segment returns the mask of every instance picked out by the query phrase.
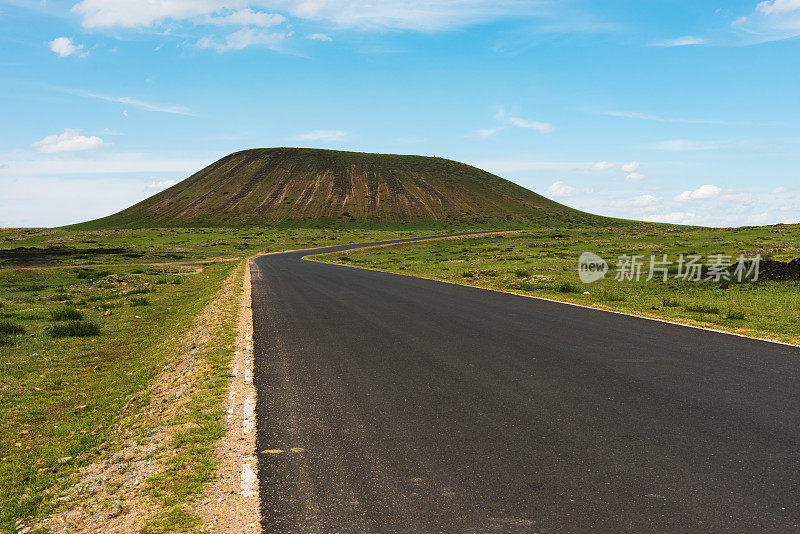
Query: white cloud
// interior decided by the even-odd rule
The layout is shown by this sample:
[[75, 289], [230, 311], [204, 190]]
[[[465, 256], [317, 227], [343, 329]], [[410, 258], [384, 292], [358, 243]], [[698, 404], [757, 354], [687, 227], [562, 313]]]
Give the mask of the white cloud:
[[257, 12], [248, 8], [235, 11], [229, 14], [210, 18], [209, 22], [213, 24], [222, 24], [260, 27], [264, 28], [282, 24], [286, 20], [283, 15], [264, 12]]
[[172, 186], [176, 184], [176, 180], [158, 180], [153, 179], [146, 187], [146, 189], [151, 190], [162, 190]]
[[86, 136], [80, 135], [80, 130], [74, 129], [66, 129], [60, 134], [50, 135], [32, 144], [40, 153], [49, 153], [70, 152], [92, 150], [100, 147], [104, 142], [100, 137], [94, 136]]
[[660, 47], [674, 47], [698, 45], [706, 44], [708, 42], [705, 38], [690, 36], [682, 36], [682, 37], [652, 42], [649, 46]]
[[644, 174], [637, 172], [632, 172], [625, 177], [625, 181], [628, 182], [637, 182], [642, 180], [646, 177]]
[[550, 186], [547, 190], [547, 195], [554, 197], [566, 197], [571, 196], [578, 193], [577, 189], [564, 183], [563, 181], [557, 181]]
[[84, 46], [74, 44], [70, 38], [64, 37], [58, 37], [48, 43], [49, 48], [60, 57], [67, 57], [72, 55], [76, 55], [80, 57], [84, 57], [88, 56], [88, 52], [83, 50]]
[[591, 168], [592, 171], [603, 171], [608, 170], [616, 166], [616, 164], [611, 162], [605, 161], [600, 161], [593, 164]]
[[621, 170], [624, 172], [633, 172], [638, 170], [641, 164], [637, 161], [633, 161], [631, 162], [625, 163], [621, 165]]
[[716, 142], [704, 142], [681, 139], [677, 139], [675, 140], [669, 140], [647, 144], [645, 147], [658, 150], [677, 151], [693, 151], [716, 150], [726, 148], [727, 144]]
[[800, 0], [769, 0], [767, 1], [762, 1], [757, 5], [756, 10], [762, 13], [769, 14], [790, 12], [800, 10]]
[[783, 193], [787, 191], [787, 188], [785, 187], [780, 186], [775, 188], [770, 192], [773, 194], [778, 194]]
[[692, 200], [708, 199], [716, 197], [722, 192], [720, 187], [710, 184], [706, 184], [693, 191], [686, 190], [674, 198], [675, 200], [681, 202]]
[[788, 39], [800, 36], [800, 0], [769, 0], [758, 3], [754, 11], [751, 15], [739, 18], [732, 23], [732, 28], [740, 33], [742, 40], [747, 44], [751, 44]]
[[319, 130], [299, 135], [298, 138], [302, 140], [311, 141], [342, 141], [347, 135], [347, 133], [343, 131], [333, 130]]
[[208, 36], [202, 37], [197, 43], [198, 48], [213, 49], [219, 53], [241, 50], [250, 46], [257, 45], [261, 45], [273, 50], [280, 51], [280, 46], [291, 33], [270, 32], [254, 28], [243, 28], [225, 37], [224, 40], [220, 41]]
[[81, 17], [83, 26], [91, 28], [102, 27], [142, 28], [180, 21], [192, 21], [231, 10], [238, 10], [246, 6], [285, 11], [299, 18], [325, 21], [336, 26], [347, 27], [433, 31], [456, 28], [506, 17], [532, 16], [540, 12], [541, 0], [408, 0], [402, 2], [362, 0], [152, 0], [143, 3], [139, 0], [82, 0], [71, 9]]
[[310, 35], [309, 36], [308, 34], [307, 39], [320, 41], [323, 42], [328, 42], [333, 41], [331, 37], [325, 34], [321, 33], [315, 33]]

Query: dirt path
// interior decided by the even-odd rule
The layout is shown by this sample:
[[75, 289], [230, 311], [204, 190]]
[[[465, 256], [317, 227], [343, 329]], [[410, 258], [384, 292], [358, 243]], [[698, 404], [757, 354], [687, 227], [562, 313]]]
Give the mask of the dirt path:
[[255, 426], [255, 389], [253, 385], [253, 352], [250, 266], [248, 262], [241, 299], [236, 350], [230, 368], [231, 379], [226, 401], [227, 411], [227, 434], [217, 443], [217, 454], [219, 459], [218, 480], [204, 488], [197, 511], [201, 517], [205, 528], [218, 533], [244, 534], [260, 532], [260, 505], [256, 473]]

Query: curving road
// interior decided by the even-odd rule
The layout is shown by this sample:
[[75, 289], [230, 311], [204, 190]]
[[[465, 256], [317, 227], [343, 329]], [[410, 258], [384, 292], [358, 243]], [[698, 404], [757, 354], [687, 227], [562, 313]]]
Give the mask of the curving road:
[[[302, 260], [309, 250], [256, 257], [252, 266], [255, 371], [258, 452], [278, 449], [286, 452], [258, 454], [264, 532], [470, 533], [475, 532], [795, 532], [800, 531], [800, 349], [792, 347], [529, 298], [415, 278]], [[318, 248], [314, 253], [345, 250], [363, 245]]]

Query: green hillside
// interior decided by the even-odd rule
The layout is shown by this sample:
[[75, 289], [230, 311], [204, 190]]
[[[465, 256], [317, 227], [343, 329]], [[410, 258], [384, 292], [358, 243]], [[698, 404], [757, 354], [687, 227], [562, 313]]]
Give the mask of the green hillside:
[[248, 149], [226, 156], [172, 187], [116, 214], [75, 226], [83, 229], [121, 227], [267, 226], [359, 226], [370, 227], [421, 226], [518, 227], [532, 224], [571, 225], [609, 224], [612, 220], [571, 209], [504, 179], [466, 164], [434, 157], [376, 154], [297, 148]]

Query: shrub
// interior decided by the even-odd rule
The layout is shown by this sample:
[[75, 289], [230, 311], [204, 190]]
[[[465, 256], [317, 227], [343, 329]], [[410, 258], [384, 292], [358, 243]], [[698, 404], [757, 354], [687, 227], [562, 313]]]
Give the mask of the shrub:
[[61, 306], [50, 311], [51, 320], [58, 321], [75, 320], [79, 320], [83, 319], [83, 313], [71, 307], [67, 306]]
[[666, 298], [662, 299], [663, 306], [666, 307], [678, 307], [681, 305], [680, 304], [677, 300], [673, 300], [670, 296]]
[[145, 287], [141, 287], [139, 288], [135, 288], [128, 291], [124, 294], [127, 295], [146, 294], [151, 292], [152, 290], [149, 288]]
[[92, 320], [72, 320], [67, 322], [54, 325], [49, 331], [51, 336], [55, 338], [70, 337], [83, 337], [97, 335], [100, 333], [100, 328], [99, 324]]
[[174, 277], [171, 283], [175, 285], [179, 285], [183, 283], [183, 278], [180, 276]]
[[150, 304], [150, 300], [145, 297], [134, 297], [130, 299], [129, 304], [131, 306], [146, 306]]
[[466, 271], [461, 274], [461, 276], [464, 278], [473, 278], [475, 277], [475, 273], [471, 271]]
[[624, 295], [619, 295], [604, 288], [597, 296], [598, 300], [605, 302], [615, 302], [624, 301], [628, 298]]
[[4, 334], [0, 334], [0, 346], [12, 345], [13, 343], [13, 338], [10, 336]]
[[524, 278], [530, 276], [530, 271], [521, 269], [519, 269], [514, 271], [515, 276], [519, 278]]
[[738, 320], [744, 320], [746, 316], [745, 312], [739, 311], [733, 311], [731, 310], [726, 313], [726, 317], [727, 319]]
[[20, 324], [10, 320], [0, 320], [0, 334], [9, 335], [17, 335], [25, 333], [25, 328]]
[[558, 291], [562, 293], [576, 293], [581, 292], [579, 288], [573, 284], [569, 282], [564, 282], [558, 287]]
[[684, 310], [691, 312], [701, 313], [718, 314], [720, 313], [720, 309], [716, 306], [705, 304], [696, 304], [684, 306]]
[[110, 271], [103, 270], [99, 271], [96, 271], [88, 269], [82, 269], [76, 272], [76, 277], [80, 279], [93, 280], [97, 280], [106, 276], [110, 274]]
[[519, 290], [527, 291], [531, 291], [535, 289], [535, 285], [530, 282], [524, 281], [519, 281], [512, 284], [511, 288]]

